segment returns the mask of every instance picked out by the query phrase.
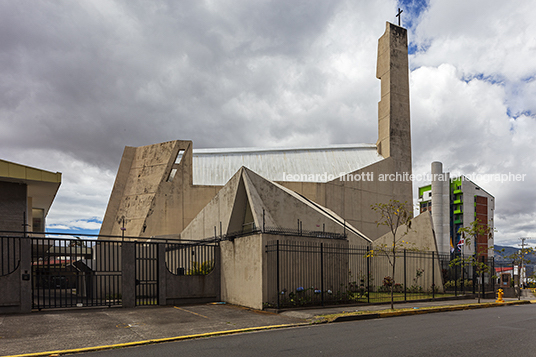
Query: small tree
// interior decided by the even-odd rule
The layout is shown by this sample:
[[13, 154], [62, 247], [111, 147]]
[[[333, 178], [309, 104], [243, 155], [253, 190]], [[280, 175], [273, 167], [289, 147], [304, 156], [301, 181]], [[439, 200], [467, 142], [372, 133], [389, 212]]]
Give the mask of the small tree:
[[[449, 262], [450, 266], [461, 265], [463, 270], [464, 266], [468, 265], [472, 266], [478, 276], [481, 276], [486, 273], [491, 273], [490, 266], [484, 261], [485, 251], [476, 249], [475, 253], [469, 257], [461, 256], [457, 257]], [[470, 246], [472, 241], [476, 241], [478, 236], [485, 236], [491, 239], [492, 237], [492, 233], [490, 228], [487, 224], [483, 224], [477, 219], [468, 226], [460, 228], [458, 231], [462, 236], [465, 245]], [[481, 301], [481, 287], [484, 282], [479, 280], [478, 287], [478, 291], [477, 295], [479, 304]]]
[[[412, 207], [406, 202], [399, 202], [401, 201], [391, 199], [388, 203], [377, 203], [371, 206], [371, 209], [379, 213], [381, 218], [376, 223], [378, 226], [383, 225], [388, 227], [392, 235], [392, 244], [382, 244], [375, 247], [378, 250], [385, 254], [391, 267], [392, 274], [391, 275], [390, 287], [391, 309], [395, 309], [394, 308], [395, 268], [396, 264], [397, 250], [401, 249], [406, 244], [402, 239], [408, 232], [411, 227], [412, 215]], [[397, 232], [401, 226], [406, 226], [405, 232], [397, 237]]]

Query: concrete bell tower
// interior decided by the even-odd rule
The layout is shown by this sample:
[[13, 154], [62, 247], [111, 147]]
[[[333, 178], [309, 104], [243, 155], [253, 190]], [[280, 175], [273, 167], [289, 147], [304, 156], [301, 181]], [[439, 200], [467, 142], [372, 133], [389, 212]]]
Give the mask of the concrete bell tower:
[[385, 32], [379, 40], [378, 45], [377, 78], [381, 80], [381, 99], [378, 106], [378, 122], [379, 134], [377, 144], [378, 153], [385, 158], [391, 157], [395, 160], [397, 172], [411, 172], [411, 141], [410, 118], [408, 58], [407, 29], [387, 22]]

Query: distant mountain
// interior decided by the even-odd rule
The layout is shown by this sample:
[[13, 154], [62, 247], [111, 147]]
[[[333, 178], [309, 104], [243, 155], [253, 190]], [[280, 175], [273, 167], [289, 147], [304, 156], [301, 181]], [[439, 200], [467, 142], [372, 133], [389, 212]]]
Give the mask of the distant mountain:
[[[494, 255], [495, 259], [497, 262], [501, 262], [512, 261], [512, 259], [507, 257], [512, 255], [519, 251], [521, 249], [515, 247], [494, 245], [494, 249], [495, 251]], [[526, 255], [526, 259], [530, 260], [530, 263], [536, 263], [536, 253], [534, 252]]]

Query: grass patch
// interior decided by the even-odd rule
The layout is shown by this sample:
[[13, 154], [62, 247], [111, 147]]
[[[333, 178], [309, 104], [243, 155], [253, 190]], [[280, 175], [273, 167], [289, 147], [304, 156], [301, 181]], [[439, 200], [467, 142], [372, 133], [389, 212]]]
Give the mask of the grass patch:
[[[421, 293], [417, 294], [413, 293], [408, 293], [405, 298], [404, 293], [393, 293], [393, 299], [395, 302], [399, 302], [417, 300], [437, 298], [450, 297], [454, 297], [454, 294], [436, 294], [434, 295], [430, 293]], [[374, 292], [370, 294], [370, 303], [387, 302], [391, 301], [390, 293], [386, 292], [380, 292], [382, 293]], [[363, 302], [367, 302], [367, 299], [364, 299]]]
[[[497, 306], [497, 304], [492, 302], [493, 303], [472, 303], [451, 305], [433, 306], [414, 308], [396, 308], [392, 310], [388, 308], [380, 310], [366, 310], [349, 312], [345, 312], [333, 314], [318, 315], [319, 320], [316, 321], [320, 322], [331, 322], [339, 317], [346, 316], [362, 315], [377, 314], [379, 315], [413, 311], [418, 311], [422, 312], [432, 310], [439, 310], [452, 308], [459, 309], [481, 307], [493, 306]], [[510, 302], [506, 302], [499, 305], [517, 305], [521, 302], [517, 301]]]

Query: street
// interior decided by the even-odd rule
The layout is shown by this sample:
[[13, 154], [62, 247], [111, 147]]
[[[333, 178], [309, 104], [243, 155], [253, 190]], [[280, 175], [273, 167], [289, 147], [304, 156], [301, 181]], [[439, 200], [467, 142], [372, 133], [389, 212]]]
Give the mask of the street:
[[484, 356], [499, 355], [506, 352], [510, 355], [518, 353], [525, 355], [536, 349], [536, 340], [534, 336], [536, 329], [536, 304], [428, 314], [320, 325], [267, 331], [136, 347], [88, 353], [83, 356], [126, 356], [130, 357], [156, 355], [160, 357], [169, 356], [272, 356], [276, 355], [291, 356], [314, 356], [318, 355], [335, 356]]

